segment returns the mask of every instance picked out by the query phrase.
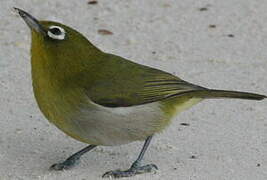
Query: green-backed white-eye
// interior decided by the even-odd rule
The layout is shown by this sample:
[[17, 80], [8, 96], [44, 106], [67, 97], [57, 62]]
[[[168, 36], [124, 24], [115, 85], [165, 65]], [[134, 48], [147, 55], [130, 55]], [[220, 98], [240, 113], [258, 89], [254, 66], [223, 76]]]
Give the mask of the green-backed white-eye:
[[32, 35], [31, 58], [33, 87], [36, 100], [40, 109], [47, 119], [65, 133], [75, 139], [90, 145], [66, 159], [64, 162], [52, 165], [51, 169], [58, 170], [67, 169], [73, 166], [78, 159], [85, 153], [99, 145], [106, 146], [111, 146], [124, 144], [136, 141], [145, 141], [144, 145], [137, 159], [128, 170], [124, 171], [119, 170], [106, 172], [102, 177], [124, 177], [156, 170], [157, 166], [153, 164], [142, 166], [141, 161], [146, 150], [154, 134], [160, 132], [170, 124], [172, 118], [182, 111], [207, 98], [236, 98], [254, 100], [261, 100], [267, 97], [262, 95], [244, 92], [217, 90], [210, 89], [189, 83], [169, 73], [153, 68], [135, 63], [116, 55], [106, 53], [100, 50], [91, 43], [81, 34], [75, 30], [65, 25], [56, 22], [48, 21], [39, 21], [29, 14], [21, 9], [15, 8], [26, 23], [30, 27]]

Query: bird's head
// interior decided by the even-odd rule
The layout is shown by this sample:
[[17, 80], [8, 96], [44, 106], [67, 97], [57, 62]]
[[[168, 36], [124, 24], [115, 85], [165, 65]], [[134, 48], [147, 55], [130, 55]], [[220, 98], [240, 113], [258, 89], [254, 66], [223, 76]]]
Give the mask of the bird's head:
[[69, 42], [73, 43], [74, 42], [78, 43], [77, 40], [81, 41], [84, 40], [88, 44], [88, 40], [81, 34], [72, 28], [69, 27], [60, 23], [51, 21], [40, 21], [28, 13], [18, 8], [14, 8], [19, 14], [26, 23], [31, 30], [33, 34], [33, 38], [43, 39], [43, 43], [58, 44], [56, 45], [64, 44]]
[[58, 68], [58, 70], [70, 69], [80, 71], [87, 62], [87, 61], [91, 61], [88, 63], [93, 63], [92, 61], [97, 58], [101, 55], [102, 52], [92, 44], [80, 33], [72, 28], [57, 22], [47, 21], [40, 21], [28, 13], [18, 8], [14, 8], [19, 14], [26, 23], [31, 30], [32, 34], [32, 45], [31, 49], [32, 59], [32, 63], [36, 63], [39, 69], [43, 65], [49, 65], [49, 68], [53, 69]]

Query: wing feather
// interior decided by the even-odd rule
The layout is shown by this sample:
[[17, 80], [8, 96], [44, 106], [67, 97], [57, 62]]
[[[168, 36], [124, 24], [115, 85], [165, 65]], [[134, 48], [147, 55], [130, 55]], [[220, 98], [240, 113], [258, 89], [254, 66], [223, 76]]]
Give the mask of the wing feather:
[[[86, 87], [86, 92], [90, 99], [96, 103], [108, 107], [124, 107], [149, 103], [153, 102], [158, 101], [194, 90], [204, 90], [205, 88], [186, 82], [175, 76], [169, 73], [156, 69], [129, 61], [117, 56], [112, 55], [109, 57], [113, 61], [106, 61], [103, 66], [99, 71], [98, 79], [90, 86]], [[113, 67], [115, 62], [116, 66], [115, 70], [109, 67]]]

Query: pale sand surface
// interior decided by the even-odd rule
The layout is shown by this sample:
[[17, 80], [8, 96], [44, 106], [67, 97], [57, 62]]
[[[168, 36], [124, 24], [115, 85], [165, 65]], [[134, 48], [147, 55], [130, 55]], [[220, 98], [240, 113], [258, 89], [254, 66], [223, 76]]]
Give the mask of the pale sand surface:
[[[101, 0], [95, 5], [88, 5], [86, 0], [0, 0], [0, 160], [0, 179], [47, 180], [53, 179], [60, 180], [92, 180], [101, 179], [101, 175], [106, 171], [120, 168], [125, 169], [129, 167], [141, 149], [142, 141], [118, 147], [100, 147], [83, 157], [80, 165], [68, 171], [51, 173], [48, 169], [50, 165], [65, 158], [85, 145], [66, 136], [46, 120], [39, 111], [33, 96], [30, 76], [30, 33], [23, 21], [11, 11], [13, 6], [24, 9], [40, 19], [58, 20], [77, 29], [90, 39], [95, 45], [108, 52], [117, 54], [137, 62], [153, 66], [175, 74], [186, 80], [203, 86], [217, 88], [250, 91], [267, 94], [267, 0], [261, 0], [155, 0]], [[148, 152], [145, 156], [144, 163], [156, 163], [160, 170], [155, 174], [140, 175], [130, 179], [177, 180], [267, 180], [267, 100], [260, 102], [240, 100], [207, 100], [176, 117], [168, 129], [154, 138]], [[97, 32], [100, 28], [112, 31], [113, 35], [102, 35]], [[182, 122], [189, 123], [191, 126], [181, 126]]]

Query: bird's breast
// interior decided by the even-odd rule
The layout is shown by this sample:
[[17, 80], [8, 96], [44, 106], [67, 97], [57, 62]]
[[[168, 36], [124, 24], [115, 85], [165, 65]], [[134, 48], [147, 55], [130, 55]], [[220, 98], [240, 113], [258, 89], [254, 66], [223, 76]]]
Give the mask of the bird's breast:
[[161, 126], [162, 122], [167, 120], [162, 112], [160, 103], [156, 102], [143, 105], [134, 106], [128, 107], [121, 107], [111, 108], [102, 106], [90, 101], [90, 108], [84, 107], [82, 108], [75, 118], [75, 122], [77, 123], [77, 131], [81, 133], [84, 138], [90, 140], [90, 143], [100, 145], [117, 145], [124, 144], [139, 140], [145, 140], [149, 136], [161, 130]]

